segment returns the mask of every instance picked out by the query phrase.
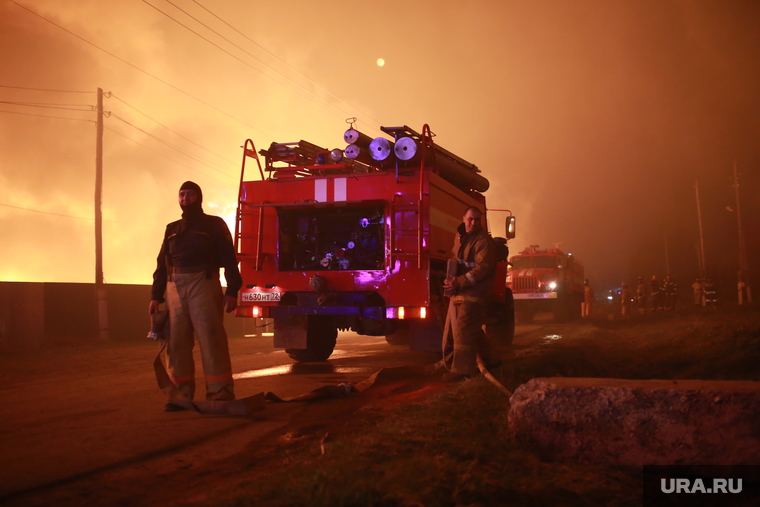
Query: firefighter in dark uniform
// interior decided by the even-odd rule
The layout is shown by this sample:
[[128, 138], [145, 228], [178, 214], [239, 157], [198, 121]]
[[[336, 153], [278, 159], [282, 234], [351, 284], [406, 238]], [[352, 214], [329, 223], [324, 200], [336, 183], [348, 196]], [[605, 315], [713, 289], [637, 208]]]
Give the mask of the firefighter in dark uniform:
[[674, 310], [676, 306], [677, 286], [676, 282], [672, 278], [668, 273], [664, 279], [661, 287], [664, 297], [664, 308], [667, 310]]
[[647, 300], [647, 288], [645, 283], [643, 277], [639, 276], [637, 281], [636, 298], [638, 306], [639, 314], [646, 314]]
[[458, 227], [452, 252], [459, 265], [456, 276], [448, 276], [444, 283], [444, 289], [450, 296], [449, 312], [452, 319], [452, 333], [454, 339], [452, 369], [443, 376], [445, 381], [453, 382], [470, 378], [478, 371], [476, 358], [479, 353], [486, 365], [494, 364], [490, 343], [482, 328], [486, 319], [488, 306], [493, 294], [497, 256], [497, 248], [495, 242], [481, 224], [481, 211], [476, 207], [471, 207], [465, 210], [462, 223]]
[[[182, 219], [167, 225], [154, 274], [149, 313], [158, 312], [160, 303], [166, 301], [170, 324], [170, 336], [167, 348], [167, 370], [172, 381], [181, 393], [193, 400], [195, 392], [195, 374], [193, 354], [194, 335], [198, 342], [201, 354], [205, 380], [207, 400], [231, 400], [235, 398], [227, 337], [223, 324], [223, 311], [231, 312], [237, 307], [237, 295], [242, 282], [229, 229], [222, 218], [205, 214], [202, 209], [202, 191], [196, 183], [187, 180], [179, 190], [179, 203], [183, 211]], [[219, 268], [223, 268], [228, 289], [222, 293], [219, 277]], [[166, 411], [182, 410], [169, 402], [165, 407]]]
[[662, 309], [662, 295], [660, 291], [660, 285], [657, 279], [656, 275], [653, 275], [650, 282], [650, 297], [652, 305], [652, 313]]

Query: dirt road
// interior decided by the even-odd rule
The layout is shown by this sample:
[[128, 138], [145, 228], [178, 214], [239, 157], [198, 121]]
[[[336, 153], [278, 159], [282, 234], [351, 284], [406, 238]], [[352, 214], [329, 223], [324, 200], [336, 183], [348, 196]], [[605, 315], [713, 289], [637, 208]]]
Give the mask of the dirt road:
[[[164, 413], [164, 395], [158, 390], [151, 366], [157, 351], [155, 342], [96, 345], [42, 351], [37, 354], [0, 355], [0, 385], [2, 390], [0, 452], [0, 502], [15, 505], [43, 505], [51, 503], [77, 505], [83, 494], [93, 506], [137, 494], [144, 499], [163, 496], [153, 489], [145, 490], [146, 478], [175, 476], [175, 472], [198, 467], [234, 454], [258, 442], [275, 440], [288, 432], [288, 426], [319, 428], [350, 417], [362, 405], [383, 399], [387, 403], [402, 403], [445, 387], [438, 378], [410, 379], [391, 382], [345, 400], [308, 403], [268, 404], [266, 409], [249, 418], [201, 415], [193, 412]], [[361, 337], [348, 332], [339, 336], [335, 354], [325, 363], [295, 364], [280, 350], [272, 350], [269, 338], [243, 338], [229, 340], [238, 398], [269, 391], [284, 397], [301, 395], [323, 385], [362, 381], [382, 367], [432, 363], [436, 359], [428, 353], [410, 351], [406, 347], [388, 345], [383, 338]], [[530, 347], [537, 338], [534, 332], [541, 325], [519, 326], [513, 350]]]

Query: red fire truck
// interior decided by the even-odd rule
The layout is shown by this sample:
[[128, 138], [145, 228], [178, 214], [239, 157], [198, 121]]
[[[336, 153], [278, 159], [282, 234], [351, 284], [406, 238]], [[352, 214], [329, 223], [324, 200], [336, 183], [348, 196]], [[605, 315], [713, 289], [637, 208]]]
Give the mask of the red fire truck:
[[[490, 184], [474, 165], [433, 143], [433, 135], [426, 124], [420, 134], [407, 127], [381, 127], [389, 137], [372, 138], [352, 128], [344, 133], [345, 149], [328, 150], [304, 141], [272, 144], [257, 154], [251, 140], [245, 142], [235, 236], [244, 284], [236, 316], [269, 318], [273, 321], [274, 347], [284, 348], [295, 361], [325, 361], [333, 352], [338, 330], [351, 330], [361, 335], [384, 336], [391, 343], [407, 341], [413, 349], [439, 351], [446, 308], [442, 287], [455, 233], [467, 206], [476, 206], [483, 211], [483, 223], [487, 227], [485, 192]], [[487, 333], [508, 335], [514, 328], [514, 313], [508, 291], [496, 295]], [[252, 157], [258, 164], [260, 180], [245, 181], [245, 162]], [[506, 255], [497, 273], [502, 282], [495, 285], [506, 287]], [[514, 237], [514, 216], [507, 217], [507, 237]], [[258, 154], [264, 157], [263, 168]]]
[[557, 248], [540, 250], [539, 245], [532, 245], [511, 257], [508, 281], [513, 293], [516, 314], [519, 321], [531, 321], [537, 312], [552, 312], [555, 320], [566, 320], [580, 316], [583, 297], [584, 269], [582, 263], [571, 254], [566, 254]]

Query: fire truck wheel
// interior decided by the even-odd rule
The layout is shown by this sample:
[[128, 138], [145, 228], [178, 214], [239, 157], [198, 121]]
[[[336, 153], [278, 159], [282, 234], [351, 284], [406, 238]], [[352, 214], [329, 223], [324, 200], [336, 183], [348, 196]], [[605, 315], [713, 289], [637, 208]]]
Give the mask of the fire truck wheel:
[[337, 330], [330, 318], [313, 316], [309, 318], [307, 326], [307, 349], [286, 349], [286, 352], [290, 358], [298, 362], [317, 362], [327, 360], [333, 352], [336, 344], [337, 334]]
[[514, 338], [515, 328], [515, 322], [513, 318], [512, 320], [502, 320], [491, 323], [486, 323], [484, 331], [488, 337], [494, 344], [505, 345], [511, 344]]

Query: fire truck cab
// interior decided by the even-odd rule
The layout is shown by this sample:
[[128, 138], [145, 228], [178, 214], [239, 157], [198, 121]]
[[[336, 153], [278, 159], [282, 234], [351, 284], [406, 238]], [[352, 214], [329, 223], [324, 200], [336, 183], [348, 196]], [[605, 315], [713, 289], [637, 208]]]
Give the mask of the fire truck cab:
[[566, 254], [557, 248], [540, 250], [539, 245], [532, 245], [510, 258], [508, 284], [512, 290], [515, 303], [515, 310], [518, 321], [527, 322], [532, 321], [537, 312], [552, 312], [555, 320], [567, 320], [579, 317], [583, 300], [584, 269], [582, 263], [571, 254]]
[[[456, 230], [467, 207], [476, 205], [483, 213], [483, 227], [488, 225], [484, 192], [490, 186], [477, 167], [434, 144], [427, 124], [420, 134], [406, 126], [380, 128], [392, 138], [381, 137], [372, 139], [352, 127], [344, 133], [345, 149], [328, 150], [304, 141], [293, 143], [274, 143], [257, 153], [250, 140], [245, 142], [235, 236], [235, 242], [244, 283], [236, 316], [272, 318], [275, 348], [284, 348], [295, 361], [323, 361], [333, 353], [338, 330], [351, 330], [361, 335], [384, 336], [391, 343], [408, 341], [412, 348], [439, 352], [446, 307], [442, 286]], [[503, 293], [495, 296], [489, 333], [514, 333], [514, 314]], [[244, 181], [245, 162], [252, 157], [258, 164], [260, 180]], [[506, 287], [506, 257], [498, 274]], [[514, 231], [514, 217], [506, 231]], [[263, 168], [257, 154], [264, 156]]]

